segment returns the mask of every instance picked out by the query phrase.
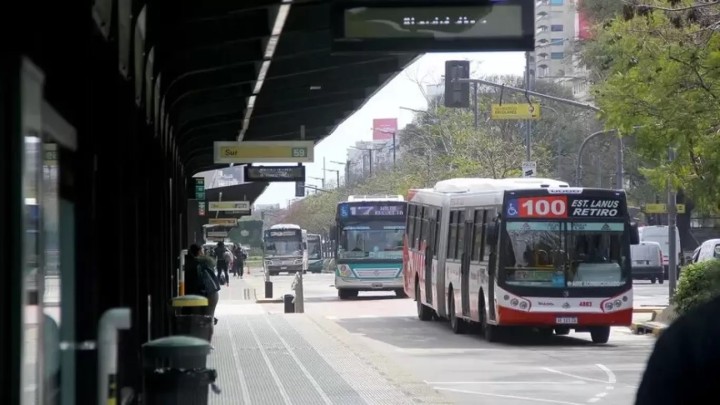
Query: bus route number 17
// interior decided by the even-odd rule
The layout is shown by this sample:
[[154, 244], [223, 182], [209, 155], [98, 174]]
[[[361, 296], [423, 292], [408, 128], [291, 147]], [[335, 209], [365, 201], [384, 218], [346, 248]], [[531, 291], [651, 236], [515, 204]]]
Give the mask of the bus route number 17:
[[563, 218], [567, 217], [567, 201], [566, 196], [554, 196], [550, 197], [519, 198], [520, 213], [519, 217], [548, 218]]

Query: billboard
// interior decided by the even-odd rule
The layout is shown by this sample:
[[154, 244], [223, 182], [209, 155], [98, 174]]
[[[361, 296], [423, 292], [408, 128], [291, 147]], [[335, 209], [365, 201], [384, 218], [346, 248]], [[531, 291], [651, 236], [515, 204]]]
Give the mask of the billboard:
[[377, 118], [373, 120], [373, 141], [385, 140], [389, 140], [393, 138], [393, 133], [397, 132], [397, 118]]

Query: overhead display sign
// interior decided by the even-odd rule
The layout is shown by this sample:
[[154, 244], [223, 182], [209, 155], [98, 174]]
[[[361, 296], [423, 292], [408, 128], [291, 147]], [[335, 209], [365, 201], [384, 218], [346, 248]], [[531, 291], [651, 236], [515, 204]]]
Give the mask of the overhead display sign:
[[297, 163], [308, 162], [313, 162], [314, 152], [314, 141], [248, 141], [246, 142], [214, 142], [214, 163], [218, 164], [269, 163], [267, 162], [282, 163], [288, 163], [293, 162]]
[[374, 204], [365, 203], [358, 205], [344, 204], [340, 206], [340, 217], [350, 217], [393, 216], [404, 216], [406, 204], [404, 203], [396, 204], [382, 203]]
[[238, 225], [237, 224], [237, 219], [235, 218], [210, 218], [208, 223], [211, 225], [234, 226]]
[[206, 212], [206, 203], [203, 201], [199, 201], [198, 204], [198, 215], [201, 216], [205, 216]]
[[516, 104], [492, 104], [491, 109], [491, 119], [498, 120], [535, 120], [540, 119], [540, 103], [535, 103], [531, 104], [527, 103], [518, 103]]
[[206, 199], [205, 198], [205, 179], [203, 178], [194, 178], [195, 186], [195, 199], [202, 200]]
[[516, 198], [509, 200], [505, 209], [505, 213], [508, 218], [539, 218], [548, 219], [578, 217], [616, 218], [624, 216], [621, 204], [621, 200], [614, 198], [590, 197], [585, 198], [581, 197], [562, 195], [550, 195], [548, 196], [526, 197]]
[[206, 233], [208, 237], [219, 238], [224, 238], [228, 236], [228, 232], [222, 231], [210, 231]]
[[208, 210], [212, 212], [223, 211], [250, 211], [250, 202], [246, 201], [213, 201], [208, 203]]
[[301, 232], [300, 230], [269, 230], [265, 232], [266, 237], [291, 237], [298, 236], [302, 233]]
[[247, 181], [261, 181], [284, 182], [301, 182], [305, 181], [305, 166], [294, 165], [296, 166], [244, 166], [244, 179]]
[[535, 41], [534, 1], [522, 0], [499, 0], [484, 2], [473, 0], [449, 0], [430, 4], [413, 0], [382, 1], [376, 0], [333, 1], [331, 18], [334, 52], [424, 52], [481, 51], [534, 51]]

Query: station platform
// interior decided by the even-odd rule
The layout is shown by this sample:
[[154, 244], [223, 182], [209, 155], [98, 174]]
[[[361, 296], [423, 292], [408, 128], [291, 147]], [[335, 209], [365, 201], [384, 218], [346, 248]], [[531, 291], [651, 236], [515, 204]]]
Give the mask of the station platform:
[[210, 404], [221, 405], [256, 404], [260, 405], [293, 404], [303, 405], [326, 404], [386, 404], [390, 405], [413, 404], [451, 404], [436, 391], [395, 364], [391, 364], [362, 345], [357, 338], [330, 320], [310, 314], [267, 314], [260, 304], [256, 304], [254, 288], [243, 280], [231, 279], [231, 287], [222, 289], [220, 302], [216, 311], [218, 321], [212, 342], [215, 349], [209, 357], [209, 366], [218, 371], [218, 385], [222, 392], [218, 394], [210, 392]]

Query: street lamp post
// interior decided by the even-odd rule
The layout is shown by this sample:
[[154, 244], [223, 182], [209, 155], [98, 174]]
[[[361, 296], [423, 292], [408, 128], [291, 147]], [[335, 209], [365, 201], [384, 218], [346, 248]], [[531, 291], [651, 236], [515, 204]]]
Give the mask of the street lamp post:
[[381, 128], [371, 128], [372, 131], [377, 131], [375, 130], [385, 133], [391, 133], [392, 135], [392, 150], [393, 166], [393, 170], [397, 169], [396, 168], [396, 134], [397, 130], [391, 131], [387, 131]]

